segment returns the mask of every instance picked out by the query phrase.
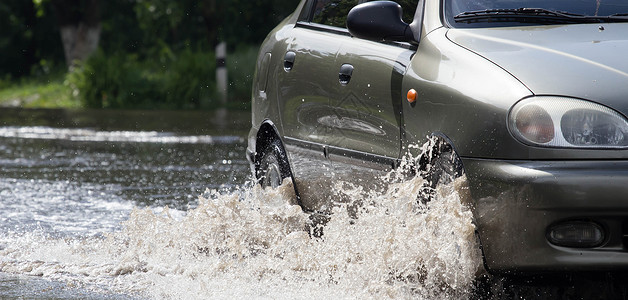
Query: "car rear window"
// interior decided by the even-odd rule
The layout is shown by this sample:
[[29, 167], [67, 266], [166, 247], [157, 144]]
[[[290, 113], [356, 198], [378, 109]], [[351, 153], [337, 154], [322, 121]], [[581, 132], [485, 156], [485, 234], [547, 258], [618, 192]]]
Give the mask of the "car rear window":
[[[310, 22], [329, 26], [346, 28], [346, 18], [349, 11], [356, 5], [371, 1], [359, 0], [312, 0], [313, 3], [311, 7], [311, 18]], [[411, 22], [413, 18], [419, 0], [401, 0], [395, 1], [403, 7], [403, 19], [407, 22]], [[301, 20], [307, 20], [309, 16], [302, 16]]]

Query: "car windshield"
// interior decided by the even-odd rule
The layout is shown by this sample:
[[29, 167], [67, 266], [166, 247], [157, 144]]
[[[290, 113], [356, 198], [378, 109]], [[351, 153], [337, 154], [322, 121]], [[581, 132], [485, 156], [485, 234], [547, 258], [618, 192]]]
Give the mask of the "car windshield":
[[628, 1], [624, 0], [445, 0], [445, 14], [448, 24], [452, 27], [481, 27], [514, 26], [553, 24], [594, 23], [615, 22], [628, 22]]

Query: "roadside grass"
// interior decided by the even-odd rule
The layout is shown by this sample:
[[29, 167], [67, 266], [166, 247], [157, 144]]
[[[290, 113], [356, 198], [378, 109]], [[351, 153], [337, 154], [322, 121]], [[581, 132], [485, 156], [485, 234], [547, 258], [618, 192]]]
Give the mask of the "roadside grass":
[[61, 73], [60, 74], [50, 75], [43, 78], [26, 78], [17, 82], [7, 81], [0, 81], [0, 107], [47, 108], [79, 108], [83, 106], [77, 97], [72, 97], [72, 91], [69, 86], [65, 83], [65, 74]]

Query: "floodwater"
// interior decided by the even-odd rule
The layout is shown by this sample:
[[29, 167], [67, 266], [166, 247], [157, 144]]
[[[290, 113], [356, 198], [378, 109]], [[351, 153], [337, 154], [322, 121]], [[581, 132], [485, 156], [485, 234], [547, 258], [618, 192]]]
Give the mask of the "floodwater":
[[[507, 298], [538, 298], [543, 295], [565, 295], [562, 287], [551, 286], [549, 294], [534, 288], [526, 294], [518, 290], [508, 292], [502, 287], [508, 283], [490, 275], [481, 283], [474, 279], [482, 272], [481, 256], [475, 238], [471, 212], [461, 204], [467, 192], [462, 181], [440, 188], [435, 200], [425, 205], [416, 201], [421, 178], [390, 179], [389, 188], [381, 194], [370, 193], [345, 183], [330, 187], [343, 199], [359, 200], [364, 206], [354, 215], [349, 215], [345, 207], [338, 207], [325, 226], [323, 237], [312, 236], [308, 230], [309, 218], [298, 207], [287, 204], [293, 193], [288, 182], [275, 190], [263, 190], [251, 182], [249, 165], [245, 158], [245, 136], [250, 125], [249, 113], [229, 112], [155, 112], [35, 110], [3, 109], [0, 115], [0, 299], [13, 299], [354, 299], [409, 298], [422, 299]], [[565, 286], [572, 287], [575, 283], [568, 281]], [[582, 295], [571, 289], [570, 295]]]
[[114, 246], [119, 240], [107, 244], [108, 235], [121, 231], [134, 209], [159, 212], [168, 206], [173, 216], [183, 216], [187, 210], [198, 205], [198, 197], [208, 189], [228, 192], [236, 190], [249, 179], [249, 166], [243, 155], [245, 147], [244, 138], [250, 123], [249, 114], [244, 112], [150, 112], [35, 110], [3, 109], [0, 113], [0, 298], [30, 298], [55, 299], [92, 298], [119, 298], [136, 292], [145, 293], [141, 288], [113, 288], [114, 283], [124, 276], [116, 277], [107, 265], [100, 262], [109, 260], [112, 266], [119, 265], [122, 254], [105, 254], [92, 251]]
[[249, 165], [245, 158], [245, 137], [250, 125], [250, 114], [233, 112], [155, 112], [14, 110], [0, 111], [0, 294], [2, 299], [154, 299], [261, 298], [305, 299], [318, 298], [408, 298], [459, 297], [469, 293], [472, 279], [478, 263], [470, 214], [453, 195], [428, 209], [416, 207], [416, 181], [399, 182], [384, 195], [370, 195], [358, 190], [337, 187], [338, 192], [350, 197], [371, 200], [356, 220], [340, 208], [326, 226], [323, 238], [312, 237], [307, 230], [308, 216], [297, 207], [286, 204], [293, 195], [288, 184], [274, 191], [265, 191], [252, 184]]

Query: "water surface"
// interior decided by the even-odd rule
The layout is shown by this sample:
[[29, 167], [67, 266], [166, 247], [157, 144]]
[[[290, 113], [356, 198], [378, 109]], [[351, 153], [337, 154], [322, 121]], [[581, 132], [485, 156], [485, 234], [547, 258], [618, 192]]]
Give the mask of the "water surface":
[[389, 175], [387, 188], [381, 193], [369, 192], [351, 184], [339, 182], [329, 188], [341, 199], [363, 203], [359, 211], [349, 214], [346, 205], [338, 205], [325, 227], [323, 237], [311, 236], [311, 219], [296, 206], [288, 205], [294, 194], [289, 181], [276, 190], [264, 190], [251, 182], [249, 165], [245, 158], [245, 137], [250, 125], [249, 113], [231, 112], [77, 111], [3, 109], [0, 115], [0, 299], [325, 299], [396, 299], [557, 298], [620, 295], [628, 294], [605, 277], [577, 281], [572, 279], [524, 281], [509, 289], [510, 279], [490, 276], [481, 281], [474, 280], [483, 269], [471, 212], [463, 205], [468, 193], [463, 178], [448, 186], [440, 187], [435, 200], [426, 204], [416, 201], [422, 178]]
[[245, 137], [250, 125], [249, 113], [225, 112], [156, 112], [25, 110], [13, 109], [0, 112], [0, 293], [3, 298], [70, 299], [99, 299], [280, 298], [284, 299], [414, 297], [422, 298], [463, 296], [468, 294], [478, 261], [470, 213], [461, 205], [456, 192], [428, 209], [417, 207], [416, 195], [419, 178], [394, 183], [386, 194], [369, 194], [348, 184], [331, 187], [342, 198], [368, 203], [356, 218], [340, 206], [327, 224], [323, 238], [312, 237], [309, 232], [310, 220], [298, 207], [287, 204], [294, 195], [289, 183], [274, 191], [265, 191], [251, 182], [249, 165], [245, 158]]
[[[11, 254], [28, 253], [27, 249], [39, 247], [44, 244], [41, 240], [102, 238], [106, 234], [120, 230], [134, 208], [148, 208], [159, 210], [167, 206], [181, 213], [197, 205], [199, 196], [208, 189], [232, 191], [248, 180], [250, 170], [244, 155], [244, 136], [249, 126], [250, 114], [237, 112], [92, 111], [4, 109], [0, 112], [0, 228], [0, 255], [0, 293], [2, 297], [56, 299], [83, 298], [85, 291], [69, 287], [59, 280], [29, 270], [41, 262], [48, 263], [45, 256], [36, 262], [28, 261], [19, 262], [22, 266], [16, 269], [6, 265], [18, 263]], [[104, 295], [94, 293], [87, 298], [97, 298]], [[51, 252], [50, 259], [57, 260]], [[35, 278], [23, 275], [40, 276]]]

